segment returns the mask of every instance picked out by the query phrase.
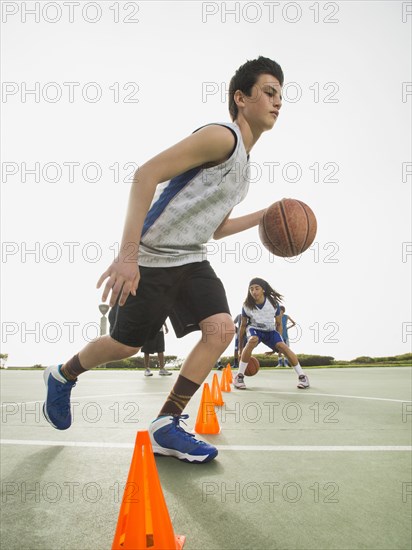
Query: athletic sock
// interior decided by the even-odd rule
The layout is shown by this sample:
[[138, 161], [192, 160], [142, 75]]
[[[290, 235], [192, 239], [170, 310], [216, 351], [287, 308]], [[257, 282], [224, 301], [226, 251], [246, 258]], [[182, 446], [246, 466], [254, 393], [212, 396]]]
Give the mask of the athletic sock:
[[293, 367], [298, 376], [303, 375], [305, 374], [301, 366], [298, 361], [297, 365], [294, 365]]
[[179, 375], [174, 386], [162, 408], [158, 415], [159, 416], [165, 416], [169, 415], [176, 416], [180, 416], [194, 394], [200, 387], [200, 385], [193, 382], [181, 375]]
[[248, 365], [248, 363], [243, 361], [240, 361], [237, 374], [242, 374], [243, 376], [245, 372]]
[[65, 379], [69, 381], [73, 381], [77, 379], [78, 375], [79, 375], [87, 371], [87, 369], [85, 369], [81, 366], [79, 358], [79, 353], [73, 357], [59, 369], [60, 373]]

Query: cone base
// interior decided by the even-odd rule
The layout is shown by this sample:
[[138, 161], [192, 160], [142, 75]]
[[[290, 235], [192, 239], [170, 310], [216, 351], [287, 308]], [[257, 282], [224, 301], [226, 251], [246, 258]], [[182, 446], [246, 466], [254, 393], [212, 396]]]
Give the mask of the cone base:
[[179, 535], [175, 535], [176, 541], [176, 550], [180, 550], [182, 549], [186, 539], [186, 536]]

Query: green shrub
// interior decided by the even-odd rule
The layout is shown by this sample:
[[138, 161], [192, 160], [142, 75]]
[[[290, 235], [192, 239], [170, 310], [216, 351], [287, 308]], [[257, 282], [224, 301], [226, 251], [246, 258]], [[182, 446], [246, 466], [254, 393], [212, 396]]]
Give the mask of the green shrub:
[[299, 363], [303, 366], [323, 366], [332, 365], [334, 361], [334, 357], [328, 356], [314, 355], [298, 354]]
[[367, 364], [374, 363], [375, 361], [374, 359], [368, 356], [361, 356], [349, 362], [354, 363]]

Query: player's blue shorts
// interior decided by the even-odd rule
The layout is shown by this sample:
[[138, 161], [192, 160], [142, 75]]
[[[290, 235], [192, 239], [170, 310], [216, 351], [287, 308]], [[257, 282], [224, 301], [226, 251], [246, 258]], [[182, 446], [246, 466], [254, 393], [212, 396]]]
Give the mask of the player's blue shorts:
[[252, 336], [257, 336], [259, 339], [259, 343], [263, 343], [271, 349], [275, 350], [277, 343], [285, 342], [279, 332], [275, 330], [271, 331], [264, 331], [256, 329], [252, 327], [247, 327], [246, 332], [248, 339]]

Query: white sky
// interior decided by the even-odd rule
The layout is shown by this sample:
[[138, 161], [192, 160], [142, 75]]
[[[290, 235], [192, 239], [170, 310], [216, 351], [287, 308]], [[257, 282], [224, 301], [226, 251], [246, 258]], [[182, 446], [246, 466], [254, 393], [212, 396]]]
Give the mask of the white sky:
[[[9, 354], [8, 365], [48, 364], [67, 360], [97, 333], [101, 292], [95, 289], [98, 278], [112, 260], [121, 236], [130, 184], [122, 180], [138, 165], [206, 123], [229, 120], [225, 92], [232, 74], [244, 61], [263, 55], [279, 61], [285, 73], [285, 100], [276, 127], [262, 136], [250, 155], [257, 175], [246, 200], [235, 209], [234, 216], [263, 208], [285, 196], [307, 201], [317, 216], [319, 229], [314, 246], [295, 262], [273, 257], [260, 246], [257, 227], [210, 246], [210, 261], [225, 285], [233, 315], [240, 310], [251, 276], [265, 277], [284, 297], [287, 311], [299, 324], [299, 332], [291, 330], [291, 346], [296, 352], [328, 355], [347, 360], [361, 355], [384, 356], [410, 352], [412, 339], [410, 282], [412, 255], [410, 222], [412, 81], [410, 69], [412, 2], [107, 2], [2, 2], [2, 272], [1, 305], [2, 352]], [[198, 333], [177, 341], [172, 331], [166, 338], [166, 353], [184, 357], [198, 337]], [[41, 175], [24, 174], [37, 166]], [[68, 163], [76, 163], [72, 180]], [[121, 181], [114, 181], [117, 165]], [[38, 97], [26, 92], [37, 88]], [[97, 90], [102, 99], [93, 102]]]

